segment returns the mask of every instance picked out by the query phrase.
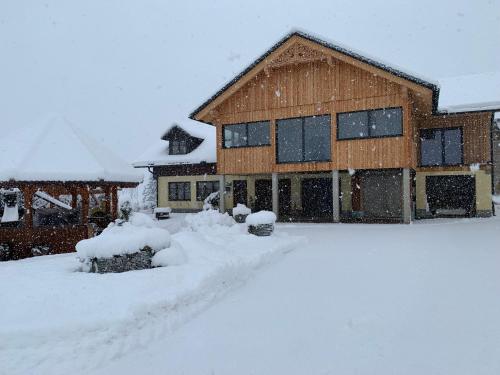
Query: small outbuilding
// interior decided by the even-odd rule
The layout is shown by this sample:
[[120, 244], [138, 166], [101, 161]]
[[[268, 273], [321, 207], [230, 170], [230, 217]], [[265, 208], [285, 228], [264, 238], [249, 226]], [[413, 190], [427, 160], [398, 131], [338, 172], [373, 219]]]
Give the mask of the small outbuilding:
[[116, 219], [118, 210], [118, 189], [136, 187], [143, 177], [134, 168], [111, 151], [75, 126], [62, 116], [52, 115], [37, 124], [5, 134], [0, 142], [0, 260], [18, 259], [35, 255], [54, 254], [74, 251], [77, 242], [95, 235], [112, 220]]

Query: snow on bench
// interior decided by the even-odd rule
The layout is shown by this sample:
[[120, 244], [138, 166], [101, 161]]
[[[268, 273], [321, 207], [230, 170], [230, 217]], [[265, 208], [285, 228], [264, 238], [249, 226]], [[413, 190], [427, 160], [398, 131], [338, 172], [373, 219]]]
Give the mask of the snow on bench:
[[246, 217], [246, 223], [248, 227], [248, 232], [255, 235], [260, 236], [267, 236], [271, 235], [274, 230], [274, 224], [277, 218], [274, 212], [268, 211], [260, 211], [256, 213], [251, 214]]

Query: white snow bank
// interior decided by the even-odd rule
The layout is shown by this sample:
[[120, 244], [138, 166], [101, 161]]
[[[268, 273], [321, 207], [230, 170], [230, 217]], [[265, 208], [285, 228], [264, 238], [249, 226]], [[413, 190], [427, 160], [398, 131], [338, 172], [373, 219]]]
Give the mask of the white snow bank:
[[190, 215], [186, 216], [186, 221], [190, 228], [194, 230], [198, 230], [204, 227], [212, 227], [218, 225], [226, 226], [229, 227], [235, 224], [234, 219], [226, 213], [222, 214], [218, 210], [209, 209], [200, 212], [194, 215]]
[[251, 214], [251, 209], [246, 206], [246, 205], [238, 203], [237, 206], [232, 209], [233, 216], [238, 215], [247, 215]]
[[131, 221], [119, 225], [112, 223], [98, 236], [81, 241], [76, 245], [77, 255], [80, 259], [84, 260], [95, 257], [102, 258], [109, 258], [115, 255], [130, 254], [135, 253], [146, 247], [150, 247], [154, 252], [169, 247], [170, 243], [170, 235], [168, 231], [154, 226], [153, 220], [143, 214], [137, 214], [132, 216]]
[[[0, 324], [0, 360], [6, 373], [45, 373], [56, 374], [71, 373], [75, 366], [84, 373], [108, 363], [112, 359], [137, 349], [136, 336], [141, 335], [141, 342], [152, 342], [159, 334], [163, 337], [202, 310], [212, 304], [231, 289], [239, 286], [252, 275], [255, 269], [278, 258], [302, 244], [302, 238], [277, 232], [274, 236], [262, 238], [248, 235], [244, 227], [236, 225], [227, 225], [228, 216], [207, 212], [195, 215], [187, 221], [199, 225], [197, 231], [185, 225], [183, 230], [171, 236], [173, 247], [156, 252], [155, 263], [164, 267], [114, 274], [94, 274], [75, 272], [75, 254], [57, 255], [0, 263], [0, 285], [4, 286], [1, 299]], [[106, 231], [111, 232], [125, 228], [115, 226]], [[107, 348], [96, 356], [96, 348]]]
[[268, 211], [259, 211], [259, 212], [252, 214], [248, 215], [246, 219], [246, 224], [249, 225], [255, 226], [265, 224], [274, 224], [276, 221], [276, 216], [274, 212]]
[[152, 264], [154, 267], [158, 267], [175, 266], [180, 265], [186, 263], [187, 259], [186, 255], [181, 247], [175, 246], [158, 251], [153, 257], [152, 260]]

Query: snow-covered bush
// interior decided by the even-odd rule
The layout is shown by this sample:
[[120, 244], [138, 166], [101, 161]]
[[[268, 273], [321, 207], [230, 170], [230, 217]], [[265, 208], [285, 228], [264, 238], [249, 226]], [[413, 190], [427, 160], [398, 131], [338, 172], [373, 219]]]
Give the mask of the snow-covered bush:
[[192, 230], [198, 230], [199, 228], [217, 226], [215, 225], [225, 226], [229, 227], [235, 224], [233, 218], [226, 213], [223, 214], [216, 210], [205, 210], [195, 214], [186, 216], [186, 222]]
[[120, 215], [121, 219], [125, 221], [129, 221], [130, 216], [132, 212], [132, 205], [130, 201], [128, 200], [124, 200], [120, 205]]
[[142, 201], [144, 209], [155, 209], [157, 202], [157, 182], [152, 173], [147, 173], [144, 178], [144, 186], [142, 192]]
[[240, 215], [247, 215], [251, 214], [251, 209], [246, 206], [246, 205], [238, 203], [237, 206], [232, 209], [233, 216]]
[[250, 226], [254, 226], [266, 224], [274, 224], [276, 221], [276, 216], [274, 212], [268, 211], [259, 211], [259, 212], [252, 214], [248, 215], [246, 219], [246, 224]]

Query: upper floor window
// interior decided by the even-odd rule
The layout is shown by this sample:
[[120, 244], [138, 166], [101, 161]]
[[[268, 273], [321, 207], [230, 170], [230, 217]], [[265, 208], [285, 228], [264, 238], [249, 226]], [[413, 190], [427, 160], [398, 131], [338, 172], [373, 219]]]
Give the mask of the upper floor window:
[[420, 161], [422, 166], [456, 165], [463, 164], [463, 151], [462, 128], [447, 128], [445, 129], [422, 129], [420, 132]]
[[297, 118], [278, 120], [276, 124], [277, 154], [277, 159], [278, 163], [320, 161], [327, 161], [331, 159], [331, 154], [330, 150], [331, 144], [331, 119], [330, 115], [325, 115], [321, 116], [317, 116]]
[[270, 145], [270, 125], [269, 121], [263, 121], [259, 122], [254, 122], [229, 125], [225, 125], [223, 128], [224, 148], [246, 147], [253, 146], [259, 146]]
[[337, 114], [337, 139], [342, 140], [346, 139], [367, 138], [371, 138], [391, 136], [400, 136], [403, 134], [402, 121], [402, 108], [388, 108], [382, 109], [342, 113]]
[[169, 154], [172, 155], [183, 155], [188, 153], [187, 150], [187, 141], [185, 140], [172, 140], [170, 141], [169, 142]]

